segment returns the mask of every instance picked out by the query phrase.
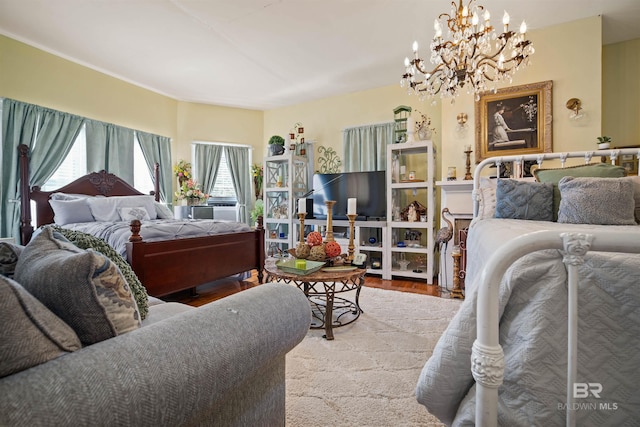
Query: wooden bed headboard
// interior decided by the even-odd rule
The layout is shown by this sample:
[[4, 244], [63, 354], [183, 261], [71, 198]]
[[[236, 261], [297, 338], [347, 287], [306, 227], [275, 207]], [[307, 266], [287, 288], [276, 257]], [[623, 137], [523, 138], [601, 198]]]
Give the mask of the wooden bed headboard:
[[[51, 191], [42, 191], [38, 186], [30, 187], [29, 161], [29, 147], [23, 144], [18, 147], [19, 154], [21, 212], [20, 217], [20, 233], [21, 243], [26, 244], [30, 239], [34, 229], [32, 223], [30, 201], [34, 199], [36, 206], [36, 226], [54, 223], [54, 214], [48, 199], [52, 193], [61, 192], [74, 194], [113, 196], [144, 195], [119, 177], [104, 170], [88, 174], [58, 189]], [[154, 167], [154, 189], [152, 193], [159, 202], [159, 166], [157, 162]]]

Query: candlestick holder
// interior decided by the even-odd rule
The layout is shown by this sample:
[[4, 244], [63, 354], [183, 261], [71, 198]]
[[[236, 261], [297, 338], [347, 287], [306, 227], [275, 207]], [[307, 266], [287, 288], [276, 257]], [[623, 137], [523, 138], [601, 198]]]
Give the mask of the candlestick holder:
[[460, 262], [461, 254], [458, 250], [458, 252], [453, 251], [452, 255], [453, 259], [453, 288], [451, 294], [451, 298], [456, 299], [464, 299], [464, 295], [461, 288], [460, 283]]
[[472, 175], [470, 171], [471, 167], [470, 154], [473, 152], [470, 150], [466, 150], [468, 151], [464, 151], [464, 152], [466, 156], [466, 169], [465, 173], [464, 180], [471, 180], [473, 179]]
[[358, 214], [347, 214], [349, 222], [350, 231], [349, 235], [348, 256], [347, 261], [352, 264], [354, 257], [354, 253], [355, 247], [354, 242], [354, 238], [355, 220]]
[[306, 216], [306, 212], [302, 213], [299, 213], [297, 214], [299, 219], [300, 224], [299, 241], [300, 244], [304, 244], [304, 220]]
[[325, 203], [327, 207], [327, 228], [326, 232], [325, 239], [326, 242], [335, 241], [333, 234], [332, 223], [332, 214], [333, 206], [335, 205], [336, 201], [332, 200], [326, 200]]

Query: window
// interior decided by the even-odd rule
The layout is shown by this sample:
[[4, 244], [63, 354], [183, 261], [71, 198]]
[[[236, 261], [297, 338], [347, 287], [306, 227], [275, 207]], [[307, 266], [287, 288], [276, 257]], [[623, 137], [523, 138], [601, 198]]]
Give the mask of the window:
[[[86, 146], [86, 137], [85, 126], [82, 126], [72, 148], [63, 162], [57, 170], [42, 187], [43, 191], [52, 191], [70, 183], [76, 179], [92, 171], [87, 171]], [[134, 181], [132, 184], [137, 190], [148, 195], [154, 188], [153, 179], [149, 171], [139, 143], [136, 136], [134, 147]]]
[[220, 164], [213, 190], [210, 195], [213, 198], [236, 199], [236, 194], [224, 151], [223, 150], [221, 157]]
[[83, 125], [72, 147], [64, 161], [57, 170], [42, 187], [42, 191], [51, 191], [68, 184], [87, 173], [86, 150], [86, 137], [85, 126]]
[[139, 191], [145, 194], [150, 194], [151, 191], [154, 191], [154, 185], [152, 173], [149, 170], [140, 145], [136, 135], [134, 146], [134, 181], [133, 186]]

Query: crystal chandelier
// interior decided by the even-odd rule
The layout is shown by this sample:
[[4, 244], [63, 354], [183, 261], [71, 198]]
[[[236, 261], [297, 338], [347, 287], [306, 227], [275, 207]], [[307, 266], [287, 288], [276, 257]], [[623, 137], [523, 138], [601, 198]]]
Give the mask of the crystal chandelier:
[[[424, 60], [419, 57], [417, 41], [413, 43], [413, 59], [405, 58], [405, 71], [401, 80], [401, 87], [407, 87], [408, 93], [416, 93], [422, 101], [427, 96], [433, 97], [438, 94], [443, 98], [455, 98], [466, 84], [467, 93], [474, 93], [478, 101], [480, 92], [491, 90], [495, 92], [495, 84], [500, 81], [507, 80], [511, 83], [512, 75], [521, 67], [528, 65], [530, 55], [535, 52], [530, 40], [526, 40], [526, 25], [523, 20], [519, 32], [509, 31], [509, 16], [505, 10], [502, 22], [505, 30], [498, 36], [490, 22], [490, 13], [482, 6], [476, 4], [476, 0], [470, 0], [466, 6], [460, 0], [458, 7], [453, 0], [451, 14], [445, 13], [439, 15], [434, 24], [435, 33], [431, 46], [430, 62], [435, 65], [431, 72], [427, 70]], [[448, 28], [448, 39], [443, 38], [443, 24]]]

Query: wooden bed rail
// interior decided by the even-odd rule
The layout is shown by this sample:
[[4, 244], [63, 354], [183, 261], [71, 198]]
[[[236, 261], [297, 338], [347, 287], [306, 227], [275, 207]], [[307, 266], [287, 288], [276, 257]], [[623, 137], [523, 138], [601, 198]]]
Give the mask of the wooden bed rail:
[[498, 389], [504, 379], [504, 357], [502, 348], [499, 343], [499, 287], [505, 272], [514, 262], [523, 256], [535, 251], [547, 249], [558, 249], [563, 251], [563, 261], [567, 269], [568, 277], [568, 361], [566, 426], [575, 426], [575, 412], [573, 408], [573, 386], [577, 373], [577, 335], [578, 313], [577, 307], [578, 277], [578, 268], [588, 251], [640, 253], [640, 246], [634, 236], [621, 231], [592, 232], [586, 231], [568, 233], [546, 230], [529, 233], [518, 237], [500, 247], [491, 257], [480, 273], [479, 279], [477, 309], [477, 338], [472, 346], [471, 370], [476, 383], [476, 426], [497, 426]]
[[[563, 169], [568, 158], [583, 158], [586, 165], [595, 157], [609, 157], [614, 166], [621, 155], [636, 155], [636, 163], [640, 163], [640, 148], [623, 148], [616, 149], [593, 151], [586, 151], [547, 153], [490, 157], [484, 160], [477, 165], [474, 171], [473, 178], [473, 216], [476, 217], [478, 213], [479, 203], [477, 191], [480, 187], [480, 182], [484, 168], [489, 166], [496, 165], [498, 172], [500, 169], [500, 165], [512, 162], [521, 166], [524, 161], [535, 161], [540, 168], [545, 160], [559, 159]], [[637, 164], [637, 168], [640, 175], [640, 164]], [[522, 171], [522, 167], [518, 168]]]

